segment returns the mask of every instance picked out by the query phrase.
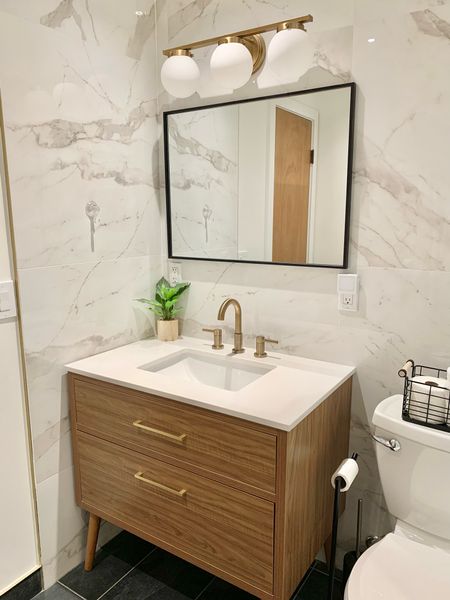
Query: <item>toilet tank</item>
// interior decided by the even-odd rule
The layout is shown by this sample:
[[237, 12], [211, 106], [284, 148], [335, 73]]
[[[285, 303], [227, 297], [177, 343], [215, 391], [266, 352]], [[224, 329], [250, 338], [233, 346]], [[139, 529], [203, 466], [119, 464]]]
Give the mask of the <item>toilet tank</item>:
[[431, 534], [450, 540], [450, 434], [427, 427], [410, 423], [402, 420], [402, 395], [395, 395], [384, 400], [377, 406], [372, 421], [376, 435], [389, 439], [397, 439], [401, 446], [400, 451], [394, 452], [378, 443], [375, 444], [378, 466], [385, 498], [389, 512], [398, 519]]

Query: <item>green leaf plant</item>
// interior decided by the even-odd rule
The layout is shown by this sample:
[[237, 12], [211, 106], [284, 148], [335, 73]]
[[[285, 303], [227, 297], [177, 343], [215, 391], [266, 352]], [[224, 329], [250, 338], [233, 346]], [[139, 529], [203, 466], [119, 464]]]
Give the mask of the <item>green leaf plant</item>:
[[175, 319], [177, 315], [182, 309], [177, 306], [181, 296], [189, 287], [191, 283], [187, 282], [178, 283], [174, 286], [171, 286], [169, 282], [163, 277], [156, 284], [154, 299], [139, 298], [138, 301], [146, 305], [148, 309], [154, 313], [159, 320], [170, 321]]

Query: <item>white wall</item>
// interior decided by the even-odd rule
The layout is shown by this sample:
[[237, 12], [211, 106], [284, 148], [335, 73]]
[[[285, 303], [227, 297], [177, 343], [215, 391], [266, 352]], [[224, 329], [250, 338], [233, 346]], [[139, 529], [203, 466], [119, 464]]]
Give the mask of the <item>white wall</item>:
[[[36, 543], [35, 520], [29, 457], [28, 436], [21, 370], [17, 320], [12, 318], [0, 322], [0, 513], [0, 595], [38, 568], [38, 560]], [[13, 279], [10, 261], [10, 256], [5, 215], [6, 207], [0, 186], [0, 282]]]

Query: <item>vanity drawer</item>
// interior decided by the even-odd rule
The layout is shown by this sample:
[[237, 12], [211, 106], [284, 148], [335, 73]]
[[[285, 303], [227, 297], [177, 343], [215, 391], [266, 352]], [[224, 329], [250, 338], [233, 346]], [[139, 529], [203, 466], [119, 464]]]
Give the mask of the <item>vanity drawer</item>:
[[73, 387], [77, 428], [140, 452], [157, 452], [219, 475], [271, 493], [275, 492], [277, 436], [246, 425], [244, 421], [224, 418], [216, 413], [181, 403], [109, 384], [103, 384], [73, 377]]
[[115, 520], [117, 525], [131, 526], [157, 545], [162, 542], [204, 563], [249, 583], [266, 592], [272, 592], [274, 504], [180, 468], [140, 454], [87, 434], [79, 432], [77, 436], [82, 506], [93, 512], [97, 510], [105, 518]]

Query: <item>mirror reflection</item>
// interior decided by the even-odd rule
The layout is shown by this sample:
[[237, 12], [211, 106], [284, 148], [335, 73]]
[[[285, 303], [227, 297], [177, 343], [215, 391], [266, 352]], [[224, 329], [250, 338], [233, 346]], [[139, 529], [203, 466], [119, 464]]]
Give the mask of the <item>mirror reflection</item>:
[[348, 217], [347, 210], [350, 195], [348, 176], [350, 151], [351, 99], [353, 84], [319, 90], [165, 113], [166, 185], [168, 208], [169, 257], [346, 267]]

